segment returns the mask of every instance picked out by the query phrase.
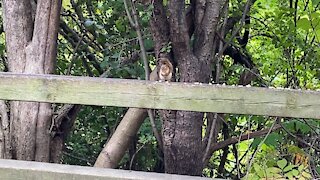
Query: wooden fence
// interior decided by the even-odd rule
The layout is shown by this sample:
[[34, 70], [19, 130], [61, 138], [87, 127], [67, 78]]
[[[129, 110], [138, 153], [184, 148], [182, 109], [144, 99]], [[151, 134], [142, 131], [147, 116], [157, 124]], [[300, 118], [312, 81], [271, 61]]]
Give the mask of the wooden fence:
[[[39, 75], [0, 73], [0, 99], [9, 100], [34, 101], [42, 102], [112, 106], [180, 110], [204, 112], [209, 112], [262, 115], [271, 116], [309, 118], [320, 119], [320, 113], [319, 109], [320, 101], [320, 92], [315, 91], [246, 87], [236, 87], [195, 83], [172, 83], [116, 79], [45, 75]], [[28, 179], [32, 180], [75, 179], [79, 180], [92, 178], [96, 180], [119, 179], [198, 179], [195, 177], [151, 173], [135, 172], [119, 170], [103, 169], [32, 162], [26, 162], [7, 160], [0, 160], [0, 179]]]
[[8, 73], [0, 73], [0, 99], [60, 103], [111, 106], [180, 110], [206, 112], [261, 115], [287, 117], [312, 118], [320, 119], [320, 113], [319, 109], [320, 101], [320, 92], [316, 91], [300, 90], [277, 89], [250, 87], [237, 87], [217, 85], [212, 85], [196, 83], [175, 83], [157, 82], [133, 80], [98, 78], [67, 76], [43, 75], [12, 74]]
[[207, 180], [211, 180], [208, 178], [195, 177], [178, 175], [156, 173], [142, 172], [121, 170], [115, 169], [97, 168], [67, 165], [47, 163], [35, 162], [28, 161], [6, 160], [0, 160], [0, 179], [3, 180]]

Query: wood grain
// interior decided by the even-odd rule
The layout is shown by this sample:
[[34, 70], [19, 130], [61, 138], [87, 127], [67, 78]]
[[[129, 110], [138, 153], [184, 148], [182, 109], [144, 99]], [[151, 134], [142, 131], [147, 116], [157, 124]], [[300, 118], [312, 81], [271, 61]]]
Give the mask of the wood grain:
[[83, 77], [48, 75], [39, 75], [0, 73], [0, 99], [11, 100], [32, 101], [58, 103], [79, 104], [144, 108], [182, 110], [190, 111], [228, 113], [237, 114], [248, 114], [287, 117], [312, 118], [320, 119], [320, 113], [319, 109], [320, 101], [320, 92], [314, 91], [279, 89], [260, 88], [254, 87], [238, 87], [193, 83], [177, 83], [157, 82], [133, 80]]

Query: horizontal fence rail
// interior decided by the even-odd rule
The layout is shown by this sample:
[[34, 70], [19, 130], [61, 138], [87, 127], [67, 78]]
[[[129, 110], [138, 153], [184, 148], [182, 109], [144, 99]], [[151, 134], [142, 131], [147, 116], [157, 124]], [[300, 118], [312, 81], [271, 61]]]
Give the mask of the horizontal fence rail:
[[3, 180], [165, 180], [209, 180], [209, 178], [196, 177], [177, 175], [158, 173], [154, 173], [122, 170], [101, 168], [86, 167], [69, 165], [55, 164], [36, 162], [27, 161], [7, 160], [0, 160], [0, 179]]
[[13, 74], [8, 73], [0, 73], [0, 99], [9, 100], [34, 101], [43, 102], [94, 105], [162, 109], [183, 110], [188, 111], [209, 112], [262, 115], [286, 117], [311, 118], [320, 119], [320, 92], [314, 91], [279, 89], [260, 88], [254, 87], [239, 87], [193, 83], [174, 83], [133, 80], [84, 77], [48, 75]]

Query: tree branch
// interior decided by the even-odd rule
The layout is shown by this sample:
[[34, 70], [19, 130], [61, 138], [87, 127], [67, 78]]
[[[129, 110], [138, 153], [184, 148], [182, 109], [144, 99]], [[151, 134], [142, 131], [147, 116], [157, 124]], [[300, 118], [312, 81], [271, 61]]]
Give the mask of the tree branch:
[[[64, 37], [72, 46], [74, 49], [76, 46], [78, 41], [79, 43], [80, 39], [80, 38], [78, 34], [74, 31], [62, 20], [60, 20], [60, 26], [62, 30], [60, 32]], [[86, 51], [85, 56], [92, 64], [99, 73], [100, 74], [104, 73], [103, 72], [98, 61], [94, 55], [94, 53], [93, 55], [87, 46], [86, 48], [86, 45], [82, 40], [80, 44], [83, 48], [83, 50], [85, 53]]]
[[213, 41], [215, 33], [217, 29], [217, 25], [219, 21], [220, 10], [221, 6], [222, 5], [224, 0], [207, 0], [205, 6], [205, 11], [202, 19], [201, 22], [197, 22], [196, 24], [194, 48], [193, 50], [196, 56], [197, 57], [201, 60], [210, 62], [213, 46]]
[[316, 150], [319, 152], [320, 152], [320, 149], [318, 147], [314, 147], [314, 146], [307, 142], [303, 139], [297, 136], [290, 132], [287, 128], [283, 126], [281, 122], [279, 122], [280, 125], [282, 129], [286, 132], [296, 140], [301, 143], [307, 145], [307, 146]]
[[[136, 31], [138, 38], [139, 43], [141, 51], [140, 52], [141, 57], [144, 63], [145, 77], [146, 81], [150, 79], [149, 74], [150, 76], [149, 67], [150, 69], [149, 64], [147, 57], [146, 52], [144, 45], [144, 42], [141, 31], [136, 9], [134, 4], [131, 0], [131, 3], [133, 19], [132, 18], [128, 8], [126, 0], [124, 0], [125, 7], [129, 21], [130, 21], [130, 23]], [[156, 127], [155, 120], [153, 113], [151, 109], [148, 109], [147, 112], [149, 117], [153, 132], [157, 140], [159, 146], [162, 151], [163, 144], [162, 146], [162, 138], [158, 131]]]
[[[84, 24], [86, 22], [86, 18], [83, 15], [82, 9], [80, 8], [79, 1], [76, 4], [74, 0], [70, 0], [71, 4], [75, 11], [75, 14], [78, 16], [79, 20], [76, 20], [71, 14], [71, 16], [74, 21], [78, 26], [80, 29], [80, 30], [82, 33], [86, 38], [84, 38], [85, 43], [90, 45], [94, 47], [94, 49], [98, 49], [100, 51], [104, 48], [99, 46], [101, 45], [97, 43], [94, 40], [98, 39], [96, 31], [92, 30], [87, 28]], [[89, 33], [93, 36], [89, 36], [88, 34]], [[87, 38], [88, 40], [85, 39]]]
[[242, 141], [258, 137], [268, 134], [268, 133], [271, 129], [271, 132], [275, 131], [281, 128], [281, 125], [276, 125], [272, 128], [273, 129], [269, 128], [262, 130], [250, 133], [245, 134], [240, 136], [241, 137], [233, 137], [228, 139], [221, 142], [215, 143], [217, 144], [212, 144], [211, 149], [210, 147], [210, 152], [206, 158], [207, 159], [209, 159], [210, 158], [212, 153], [216, 151], [232, 144], [239, 143], [237, 142]]
[[250, 10], [252, 3], [251, 5], [251, 0], [247, 0], [244, 11], [243, 12], [243, 13], [240, 23], [239, 27], [235, 30], [231, 36], [229, 41], [226, 43], [222, 49], [222, 53], [221, 51], [218, 55], [218, 57], [222, 56], [223, 51], [227, 48], [234, 38], [236, 36], [243, 26], [245, 22], [247, 14]]
[[133, 20], [130, 12], [129, 9], [127, 2], [127, 0], [123, 0], [124, 4], [128, 19], [131, 25], [134, 29], [136, 29], [136, 25], [137, 25]]
[[170, 34], [172, 42], [174, 55], [178, 59], [183, 58], [183, 59], [188, 56], [191, 56], [192, 52], [190, 46], [190, 41], [187, 26], [186, 20], [185, 1], [177, 0], [171, 0], [168, 5], [169, 13], [169, 18], [168, 18], [170, 26]]
[[[154, 1], [154, 4], [153, 15], [150, 21], [150, 25], [153, 37], [154, 43], [154, 47], [155, 55], [156, 59], [161, 58], [166, 58], [172, 60], [172, 52], [163, 51], [162, 49], [169, 45], [170, 39], [170, 34], [169, 25], [166, 14], [167, 13], [163, 5], [163, 4], [162, 0], [156, 0], [158, 1]], [[177, 63], [171, 62], [175, 65]]]
[[218, 120], [219, 116], [217, 113], [210, 113], [212, 120], [213, 118], [211, 125], [209, 133], [209, 136], [208, 141], [206, 145], [205, 151], [203, 155], [202, 160], [203, 164], [205, 164], [206, 158], [206, 157], [210, 156], [208, 155], [210, 152], [210, 148], [212, 144], [215, 144], [217, 135], [219, 133], [217, 132], [219, 129], [219, 124], [220, 126], [219, 122], [221, 122]]

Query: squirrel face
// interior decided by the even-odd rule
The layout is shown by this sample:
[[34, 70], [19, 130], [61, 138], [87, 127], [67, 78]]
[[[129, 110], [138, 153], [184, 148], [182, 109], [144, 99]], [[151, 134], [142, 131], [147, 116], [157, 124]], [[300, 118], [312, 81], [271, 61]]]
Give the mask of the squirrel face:
[[159, 79], [163, 81], [170, 81], [172, 77], [173, 67], [170, 61], [166, 58], [163, 58], [159, 59], [159, 64], [160, 68], [159, 69]]

